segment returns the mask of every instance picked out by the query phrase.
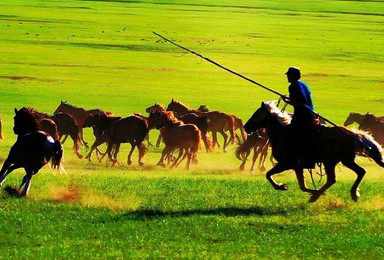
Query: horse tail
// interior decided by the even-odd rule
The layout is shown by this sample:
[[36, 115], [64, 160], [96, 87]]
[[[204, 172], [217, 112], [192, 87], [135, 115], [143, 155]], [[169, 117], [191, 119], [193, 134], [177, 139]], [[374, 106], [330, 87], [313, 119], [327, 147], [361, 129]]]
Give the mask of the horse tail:
[[247, 139], [247, 133], [245, 131], [243, 123], [241, 119], [238, 119], [237, 121], [238, 125], [239, 130], [240, 129], [243, 141], [245, 142]]
[[371, 158], [380, 166], [384, 168], [383, 148], [382, 147], [379, 143], [375, 141], [373, 137], [370, 134], [360, 131], [357, 133], [355, 132], [357, 138], [355, 138], [356, 152], [363, 155]]
[[195, 154], [199, 151], [201, 143], [202, 137], [201, 131], [196, 127], [195, 130], [196, 137], [193, 144], [192, 143], [191, 150], [190, 148], [191, 153]]
[[229, 115], [227, 115], [227, 123], [228, 129], [230, 133], [230, 140], [229, 139], [228, 143], [231, 142], [233, 145], [235, 142], [235, 120], [233, 116]]
[[54, 169], [59, 169], [60, 167], [61, 162], [63, 155], [63, 148], [59, 140], [56, 140], [53, 145], [52, 150], [53, 154], [51, 160], [53, 170]]
[[240, 160], [244, 160], [247, 156], [252, 148], [256, 145], [256, 143], [254, 139], [247, 139], [245, 142], [237, 146], [235, 153], [236, 157]]
[[208, 152], [212, 152], [213, 150], [213, 143], [212, 141], [207, 134], [201, 134], [202, 139], [206, 149], [207, 154]]

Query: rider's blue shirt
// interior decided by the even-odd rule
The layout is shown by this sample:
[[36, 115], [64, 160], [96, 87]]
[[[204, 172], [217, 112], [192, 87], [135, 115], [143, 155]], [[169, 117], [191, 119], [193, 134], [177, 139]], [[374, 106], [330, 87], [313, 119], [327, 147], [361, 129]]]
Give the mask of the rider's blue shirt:
[[311, 122], [314, 118], [314, 114], [306, 107], [308, 107], [312, 110], [314, 110], [314, 106], [311, 97], [311, 92], [309, 88], [305, 83], [301, 81], [296, 81], [298, 82], [291, 83], [289, 87], [289, 96], [292, 101], [297, 104], [294, 108], [294, 113], [292, 123], [302, 124], [306, 124]]

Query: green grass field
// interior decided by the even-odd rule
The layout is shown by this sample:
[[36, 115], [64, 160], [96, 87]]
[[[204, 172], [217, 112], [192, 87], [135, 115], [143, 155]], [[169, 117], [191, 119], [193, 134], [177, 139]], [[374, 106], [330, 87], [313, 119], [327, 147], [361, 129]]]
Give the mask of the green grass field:
[[[383, 29], [384, 1], [240, 1], [168, 0], [138, 1], [118, 0], [81, 1], [5, 0], [0, 2], [0, 107], [4, 128], [5, 139], [0, 142], [0, 162], [4, 160], [16, 138], [12, 131], [14, 108], [28, 106], [51, 114], [62, 100], [87, 109], [100, 108], [124, 117], [136, 112], [145, 114], [145, 108], [156, 102], [167, 105], [173, 97], [195, 108], [204, 103], [212, 110], [219, 110], [236, 115], [246, 121], [263, 101], [278, 99], [275, 95], [230, 74], [204, 61], [160, 41], [152, 32], [157, 32], [281, 93], [287, 93], [286, 69], [293, 65], [301, 68], [304, 80], [311, 88], [317, 112], [338, 124], [342, 124], [349, 112], [384, 114], [384, 33]], [[117, 258], [268, 259], [295, 258], [384, 259], [384, 171], [371, 161], [360, 159], [359, 164], [368, 171], [361, 185], [361, 200], [356, 203], [350, 199], [349, 192], [356, 175], [342, 166], [336, 169], [338, 181], [317, 203], [308, 204], [309, 196], [300, 191], [292, 172], [284, 172], [275, 180], [288, 183], [290, 190], [283, 192], [275, 191], [265, 179], [265, 174], [260, 172], [253, 174], [237, 170], [240, 163], [234, 156], [234, 145], [227, 154], [217, 150], [213, 154], [199, 153], [199, 163], [189, 171], [155, 167], [162, 149], [149, 148], [145, 167], [138, 167], [135, 153], [132, 167], [125, 164], [129, 145], [123, 145], [119, 157], [124, 166], [111, 167], [110, 163], [80, 160], [73, 153], [70, 140], [65, 143], [65, 174], [53, 172], [46, 166], [33, 178], [29, 199], [11, 198], [1, 189], [0, 196], [0, 259], [70, 259]], [[24, 170], [17, 170], [7, 178], [4, 185], [19, 186]], [[85, 129], [85, 140], [94, 141], [90, 129]], [[155, 142], [158, 134], [153, 130], [150, 141]], [[318, 186], [324, 183], [324, 178], [315, 177]], [[83, 147], [80, 152], [84, 155], [88, 151]], [[312, 185], [308, 173], [307, 184]]]

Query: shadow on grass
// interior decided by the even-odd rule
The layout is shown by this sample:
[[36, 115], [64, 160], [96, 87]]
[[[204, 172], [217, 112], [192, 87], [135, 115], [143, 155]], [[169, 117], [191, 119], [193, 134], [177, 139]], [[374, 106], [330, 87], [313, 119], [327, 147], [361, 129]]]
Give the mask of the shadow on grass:
[[258, 206], [246, 208], [241, 208], [231, 207], [227, 208], [205, 209], [196, 209], [177, 211], [173, 211], [165, 212], [167, 211], [144, 209], [135, 211], [127, 212], [114, 218], [115, 221], [132, 220], [143, 220], [164, 218], [171, 217], [183, 217], [196, 216], [224, 216], [228, 217], [245, 216], [279, 216], [291, 214], [300, 211], [304, 211], [308, 208], [304, 205], [298, 205], [294, 207], [288, 208], [280, 208], [262, 207]]

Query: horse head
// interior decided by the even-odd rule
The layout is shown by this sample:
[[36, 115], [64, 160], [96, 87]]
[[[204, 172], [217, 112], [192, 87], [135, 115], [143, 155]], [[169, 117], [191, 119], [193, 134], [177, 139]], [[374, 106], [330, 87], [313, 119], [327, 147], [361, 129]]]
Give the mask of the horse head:
[[257, 109], [248, 120], [244, 126], [245, 131], [249, 134], [256, 131], [261, 128], [264, 128], [265, 126], [267, 116], [268, 118], [269, 112], [268, 103], [266, 103], [262, 102], [260, 108]]
[[147, 108], [146, 107], [146, 112], [149, 113], [156, 111], [164, 111], [166, 110], [164, 106], [161, 104], [155, 103], [155, 104]]
[[173, 111], [177, 116], [181, 116], [190, 112], [191, 112], [189, 108], [187, 106], [176, 100], [172, 99], [172, 100], [168, 105], [166, 110], [169, 111]]
[[19, 110], [18, 111], [15, 107], [14, 125], [13, 130], [16, 135], [22, 135], [39, 130], [39, 123], [35, 116], [34, 115], [34, 109], [32, 108], [28, 108], [24, 107]]
[[155, 111], [151, 112], [148, 118], [149, 129], [150, 128], [154, 128], [159, 129], [171, 123], [176, 119], [171, 111]]

